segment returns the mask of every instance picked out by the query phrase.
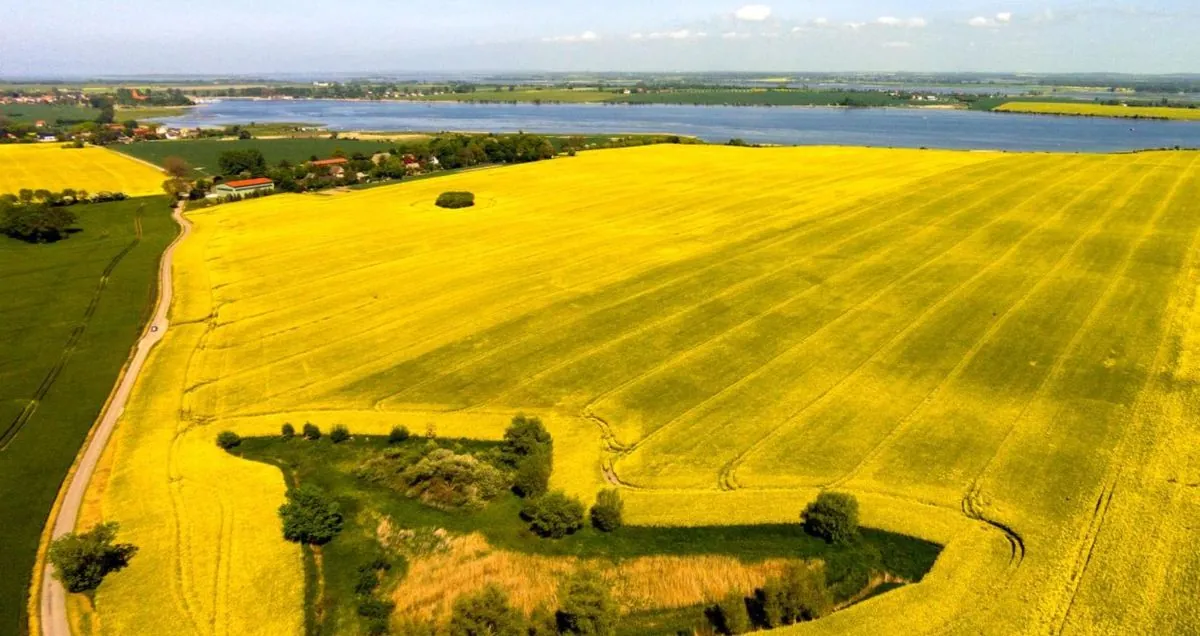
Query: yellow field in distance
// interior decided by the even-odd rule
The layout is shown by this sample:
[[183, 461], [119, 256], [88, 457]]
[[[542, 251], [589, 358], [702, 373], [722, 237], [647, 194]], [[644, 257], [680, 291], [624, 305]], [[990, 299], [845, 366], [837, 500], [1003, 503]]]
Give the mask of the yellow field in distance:
[[1200, 109], [1169, 107], [1147, 107], [1108, 105], [1085, 103], [1022, 102], [1008, 102], [994, 109], [1001, 112], [1074, 116], [1153, 119], [1192, 121], [1200, 121]]
[[[608, 474], [624, 482], [629, 522], [660, 525], [797, 522], [799, 510], [822, 488], [856, 493], [867, 525], [938, 541], [947, 548], [926, 579], [793, 631], [846, 634], [911, 633], [1193, 633], [1200, 629], [1200, 526], [1200, 431], [1193, 424], [1200, 409], [1200, 312], [1195, 311], [1200, 220], [1200, 154], [1062, 155], [835, 148], [654, 147], [608, 151], [341, 194], [281, 195], [192, 212], [196, 230], [179, 248], [171, 329], [151, 357], [110, 447], [113, 472], [91, 484], [103, 510], [141, 550], [129, 568], [108, 578], [96, 596], [101, 633], [299, 633], [304, 620], [301, 551], [281, 539], [276, 513], [286, 486], [278, 469], [236, 459], [212, 443], [219, 430], [273, 436], [285, 421], [382, 434], [397, 424], [447, 437], [497, 438], [517, 410], [541, 415], [555, 437], [555, 486], [589, 500]], [[432, 205], [439, 192], [474, 191], [477, 207], [449, 212]]]
[[65, 189], [85, 190], [93, 194], [101, 191], [122, 192], [130, 196], [142, 196], [162, 193], [161, 185], [165, 178], [162, 172], [119, 153], [99, 147], [63, 148], [64, 143], [46, 143], [42, 144], [0, 144], [0, 194], [17, 193], [22, 189], [45, 189], [56, 193]]

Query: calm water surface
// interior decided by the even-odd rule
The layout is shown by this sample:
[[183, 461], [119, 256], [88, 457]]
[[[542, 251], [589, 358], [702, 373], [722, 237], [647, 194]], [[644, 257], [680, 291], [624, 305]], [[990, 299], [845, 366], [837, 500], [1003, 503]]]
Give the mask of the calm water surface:
[[1040, 116], [949, 110], [697, 106], [478, 104], [409, 102], [364, 102], [329, 100], [227, 100], [201, 105], [186, 115], [163, 120], [171, 125], [211, 127], [238, 123], [301, 122], [327, 125], [332, 130], [528, 132], [549, 133], [666, 133], [695, 136], [714, 143], [736, 138], [756, 143], [807, 145], [843, 145], [971, 149], [1104, 152], [1180, 146], [1200, 149], [1200, 123]]

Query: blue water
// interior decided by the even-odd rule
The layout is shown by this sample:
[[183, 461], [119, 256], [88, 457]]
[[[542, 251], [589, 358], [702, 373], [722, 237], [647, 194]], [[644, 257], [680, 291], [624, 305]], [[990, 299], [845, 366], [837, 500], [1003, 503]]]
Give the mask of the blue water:
[[212, 127], [238, 123], [301, 122], [327, 125], [331, 130], [524, 132], [553, 133], [666, 133], [695, 136], [711, 142], [724, 142], [737, 137], [753, 143], [800, 145], [843, 145], [1027, 151], [1069, 151], [1104, 152], [1172, 147], [1200, 148], [1200, 123], [1020, 115], [951, 110], [801, 108], [779, 107], [678, 106], [483, 104], [309, 100], [283, 101], [225, 100], [199, 106], [187, 115], [163, 120], [171, 125]]

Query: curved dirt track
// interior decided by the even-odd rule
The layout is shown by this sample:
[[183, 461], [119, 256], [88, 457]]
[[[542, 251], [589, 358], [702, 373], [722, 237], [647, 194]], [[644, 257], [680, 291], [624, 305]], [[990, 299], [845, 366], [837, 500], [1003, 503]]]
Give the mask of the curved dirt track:
[[[100, 417], [74, 471], [70, 476], [57, 516], [47, 521], [53, 525], [51, 538], [57, 538], [74, 530], [85, 492], [98, 462], [130, 395], [139, 374], [151, 350], [164, 336], [169, 324], [168, 313], [173, 296], [172, 277], [172, 265], [175, 248], [191, 233], [191, 223], [183, 217], [183, 203], [175, 208], [172, 216], [183, 230], [166, 249], [160, 262], [158, 303], [154, 314], [137, 343], [125, 373], [120, 377], [109, 404]], [[52, 576], [52, 567], [47, 563], [43, 573], [40, 598], [41, 633], [47, 636], [70, 636], [71, 631], [66, 612], [66, 592], [60, 582]]]

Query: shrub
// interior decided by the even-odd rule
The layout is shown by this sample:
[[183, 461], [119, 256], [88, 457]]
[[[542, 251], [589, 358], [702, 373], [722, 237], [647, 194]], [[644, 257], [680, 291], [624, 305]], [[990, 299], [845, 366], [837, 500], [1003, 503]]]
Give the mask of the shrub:
[[320, 439], [321, 436], [321, 432], [318, 426], [307, 421], [303, 426], [302, 430], [304, 438], [308, 440], [313, 441]]
[[525, 636], [527, 632], [524, 616], [520, 611], [510, 605], [506, 593], [497, 585], [489, 584], [476, 593], [460, 596], [454, 601], [449, 626], [450, 636]]
[[295, 434], [295, 430], [294, 426], [290, 423], [284, 423], [281, 428], [281, 436], [284, 440], [293, 438]]
[[538, 417], [519, 414], [512, 419], [510, 426], [506, 430], [501, 445], [501, 449], [506, 462], [515, 467], [521, 459], [541, 451], [552, 451], [552, 437]]
[[724, 599], [706, 608], [704, 613], [714, 631], [725, 636], [731, 636], [750, 632], [752, 628], [750, 617], [747, 608], [746, 600], [741, 593], [732, 593]]
[[341, 531], [344, 522], [337, 503], [328, 498], [323, 492], [311, 485], [303, 485], [288, 491], [286, 495], [288, 501], [279, 508], [279, 514], [283, 522], [283, 534], [286, 539], [300, 543], [320, 545], [329, 542]]
[[405, 470], [401, 476], [408, 488], [407, 494], [435, 507], [444, 509], [463, 508], [480, 508], [508, 488], [510, 478], [505, 472], [470, 455], [459, 455], [450, 450], [437, 448], [431, 451], [419, 461]]
[[579, 570], [563, 582], [558, 591], [560, 607], [556, 617], [558, 629], [561, 634], [583, 634], [601, 636], [615, 636], [618, 617], [618, 606], [612, 598], [609, 586], [598, 573], [592, 570]]
[[827, 587], [829, 587], [835, 601], [844, 601], [856, 595], [870, 584], [872, 574], [884, 570], [882, 554], [877, 546], [864, 542], [856, 542], [841, 549], [835, 550], [825, 557], [824, 577]]
[[435, 204], [439, 207], [450, 209], [460, 209], [474, 206], [475, 202], [474, 194], [469, 192], [444, 192], [438, 198]]
[[552, 471], [552, 460], [548, 451], [542, 451], [524, 458], [518, 464], [514, 479], [513, 489], [519, 496], [527, 498], [538, 497], [546, 493], [549, 488], [549, 482]]
[[834, 604], [829, 591], [824, 584], [823, 576], [813, 569], [803, 564], [788, 565], [782, 576], [770, 579], [758, 593], [757, 597], [762, 604], [761, 614], [767, 623], [762, 627], [773, 628], [814, 620], [828, 613]]
[[599, 492], [595, 503], [590, 511], [590, 517], [593, 527], [604, 532], [611, 532], [623, 526], [623, 503], [619, 491], [615, 489], [606, 489]]
[[343, 425], [335, 425], [331, 431], [329, 437], [334, 444], [338, 444], [348, 440], [350, 437], [350, 433], [347, 427]]
[[540, 536], [555, 539], [562, 538], [577, 531], [583, 526], [584, 508], [582, 503], [560, 492], [550, 492], [540, 497], [528, 501], [522, 510], [522, 516], [529, 521], [531, 530]]
[[234, 432], [226, 430], [218, 434], [216, 438], [216, 444], [221, 448], [225, 450], [229, 450], [238, 446], [242, 440], [238, 434]]
[[847, 493], [821, 492], [815, 501], [809, 504], [802, 513], [801, 517], [807, 533], [821, 538], [830, 543], [847, 543], [858, 537], [858, 502], [854, 496]]
[[138, 550], [133, 544], [114, 544], [119, 525], [115, 523], [105, 523], [96, 526], [84, 533], [69, 533], [53, 541], [49, 548], [48, 557], [55, 570], [55, 577], [61, 581], [69, 592], [79, 593], [96, 589], [108, 574], [123, 569]]
[[389, 444], [397, 444], [405, 442], [410, 438], [410, 432], [406, 427], [402, 426], [392, 427], [387, 440]]
[[391, 614], [395, 607], [395, 602], [388, 600], [382, 600], [374, 598], [361, 599], [357, 608], [357, 613], [364, 618], [373, 619], [387, 619]]

